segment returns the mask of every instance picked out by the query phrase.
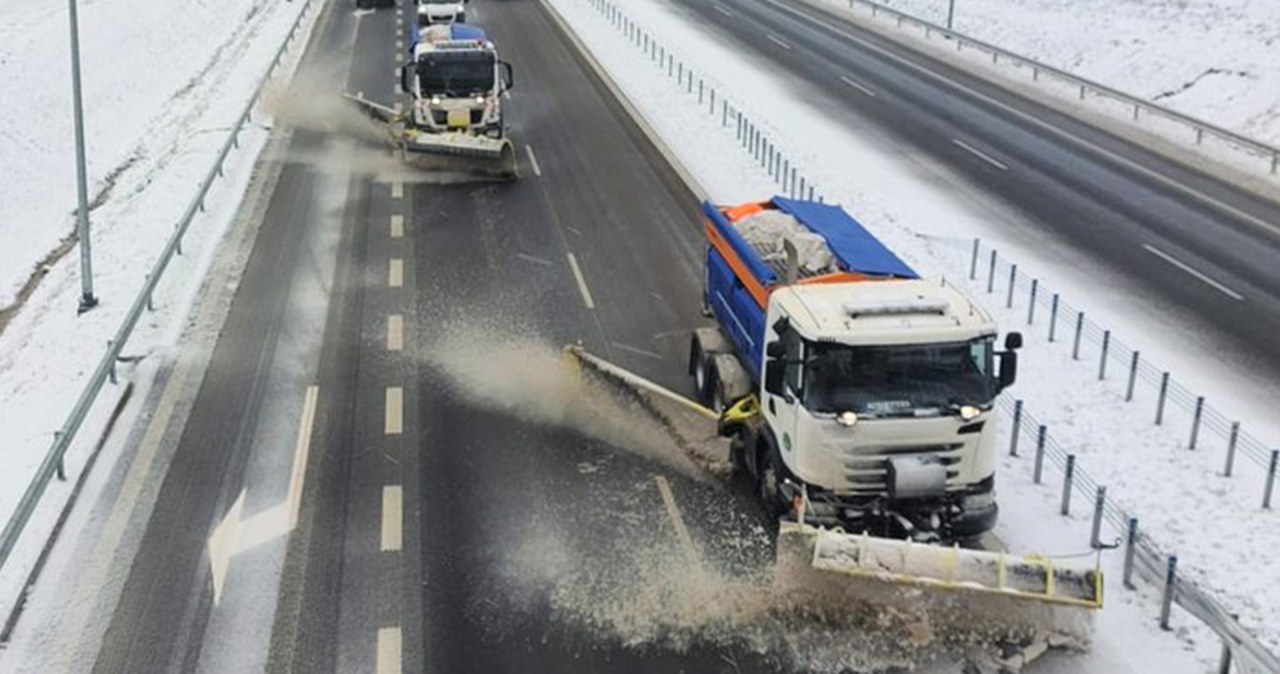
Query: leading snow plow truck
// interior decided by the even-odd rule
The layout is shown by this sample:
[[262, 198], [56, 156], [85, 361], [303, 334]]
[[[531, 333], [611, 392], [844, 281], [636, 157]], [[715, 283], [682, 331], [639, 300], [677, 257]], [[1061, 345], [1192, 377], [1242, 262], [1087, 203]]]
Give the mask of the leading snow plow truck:
[[[704, 458], [717, 452], [699, 439], [712, 434], [729, 439], [724, 450], [733, 473], [752, 485], [768, 512], [779, 519], [775, 582], [827, 606], [890, 605], [896, 615], [922, 612], [932, 628], [986, 632], [996, 638], [1058, 635], [1079, 645], [1088, 641], [1092, 610], [1102, 606], [1102, 575], [1096, 563], [1087, 569], [1059, 567], [1051, 559], [974, 548], [999, 548], [986, 534], [996, 522], [995, 475], [996, 395], [1015, 382], [1021, 334], [1009, 333], [999, 350], [993, 318], [954, 287], [923, 279], [840, 207], [778, 197], [769, 201], [732, 207], [703, 204], [706, 249], [703, 303], [716, 325], [692, 331], [688, 366], [701, 407], [574, 346], [567, 350], [583, 374], [608, 381], [662, 419], [667, 429], [690, 428], [678, 441]], [[688, 424], [698, 415], [715, 430], [699, 431]]]
[[406, 113], [356, 96], [347, 96], [368, 114], [386, 124], [392, 140], [408, 163], [423, 170], [478, 175], [510, 180], [518, 177], [514, 146], [507, 137], [502, 105], [504, 96], [514, 85], [512, 64], [498, 59], [496, 47], [480, 28], [460, 23], [428, 25], [424, 17], [421, 28], [415, 24], [410, 49], [411, 58], [401, 67], [401, 89], [410, 99]]

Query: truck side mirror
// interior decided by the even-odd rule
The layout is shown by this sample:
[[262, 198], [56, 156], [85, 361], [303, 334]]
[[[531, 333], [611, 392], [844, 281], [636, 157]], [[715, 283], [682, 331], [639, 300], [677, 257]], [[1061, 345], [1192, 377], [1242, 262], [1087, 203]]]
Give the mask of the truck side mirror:
[[[1016, 381], [1018, 365], [1018, 356], [1016, 352], [1011, 349], [1000, 353], [999, 380], [999, 389], [1002, 391], [1010, 386]], [[1017, 335], [1019, 338], [1017, 341], [1020, 347], [1020, 334], [1012, 332], [1011, 337]], [[1007, 345], [1009, 340], [1005, 340]]]
[[412, 60], [407, 62], [402, 66], [400, 75], [400, 87], [402, 92], [408, 94], [412, 94], [410, 83], [411, 79], [412, 73], [416, 72], [416, 65]]
[[501, 75], [503, 83], [505, 89], [509, 90], [514, 87], [514, 80], [513, 69], [511, 63], [504, 61], [500, 61], [499, 65], [501, 69]]
[[785, 396], [786, 361], [781, 359], [770, 358], [765, 364], [764, 390], [771, 395]]
[[776, 340], [767, 344], [766, 352], [767, 357], [771, 359], [781, 359], [785, 357], [786, 353], [786, 348], [781, 340]]
[[1019, 349], [1023, 346], [1023, 335], [1019, 332], [1011, 332], [1006, 335], [1004, 346], [1007, 351], [1011, 351]]
[[782, 336], [790, 331], [790, 321], [789, 317], [784, 316], [776, 320], [771, 327], [775, 334]]

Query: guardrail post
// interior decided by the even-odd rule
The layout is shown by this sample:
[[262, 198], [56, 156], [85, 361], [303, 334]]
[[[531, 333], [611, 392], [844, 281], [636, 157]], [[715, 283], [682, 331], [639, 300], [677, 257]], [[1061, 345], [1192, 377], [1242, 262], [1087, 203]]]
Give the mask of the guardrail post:
[[1081, 83], [1079, 91], [1080, 91], [1079, 96], [1080, 100], [1084, 100], [1086, 96], [1086, 86]]
[[1009, 283], [1008, 285], [1006, 303], [1006, 308], [1012, 308], [1013, 304], [1013, 299], [1017, 275], [1017, 264], [1011, 264], [1010, 269]]
[[1162, 425], [1163, 421], [1165, 405], [1168, 389], [1170, 375], [1167, 371], [1162, 373], [1160, 387], [1158, 397], [1157, 409], [1155, 425]]
[[1018, 457], [1017, 451], [1022, 420], [1023, 404], [1023, 399], [1016, 399], [1014, 405], [1014, 409], [1009, 454], [1011, 457]]
[[1232, 423], [1229, 438], [1223, 476], [1232, 477], [1235, 455], [1239, 436], [1240, 422], [1236, 421]]
[[1105, 330], [1101, 347], [1101, 354], [1098, 377], [1099, 381], [1105, 380], [1111, 330]]
[[814, 187], [811, 183], [808, 188], [808, 200], [813, 201], [814, 199]]
[[[1229, 642], [1224, 638], [1222, 642], [1222, 647], [1217, 670], [1218, 674], [1230, 674], [1232, 658]], [[1233, 618], [1239, 618], [1235, 614], [1231, 614]]]
[[1196, 449], [1198, 439], [1198, 435], [1201, 423], [1204, 405], [1204, 396], [1198, 396], [1196, 402], [1189, 442], [1189, 449], [1192, 450]]
[[722, 127], [727, 127], [728, 110], [728, 105], [727, 101], [723, 100], [721, 101], [722, 107]]
[[1033, 81], [1038, 81], [1040, 72], [1038, 67], [1033, 67]]
[[1065, 467], [1060, 510], [1060, 514], [1064, 516], [1069, 516], [1070, 512], [1070, 504], [1075, 468], [1075, 454], [1068, 454]]
[[[65, 463], [63, 457], [60, 456], [56, 464], [56, 478], [60, 481], [66, 481]], [[63, 431], [59, 430], [54, 432], [55, 445], [60, 444], [62, 436], [64, 435]]]
[[1137, 375], [1140, 363], [1140, 352], [1135, 349], [1132, 354], [1128, 380], [1126, 392], [1125, 401], [1130, 403], [1133, 399]]
[[1091, 548], [1100, 550], [1103, 546], [1101, 540], [1101, 529], [1106, 501], [1107, 487], [1100, 485], [1096, 491], [1094, 508], [1091, 531]]
[[1136, 121], [1139, 119], [1139, 113], [1140, 107], [1136, 104], [1134, 104], [1133, 109], [1133, 120]]
[[1077, 318], [1075, 326], [1073, 350], [1072, 356], [1073, 360], [1079, 360], [1079, 353], [1082, 333], [1084, 320], [1085, 317], [1084, 312], [1077, 312]]
[[1037, 442], [1034, 464], [1033, 478], [1034, 484], [1041, 484], [1042, 478], [1043, 461], [1046, 441], [1047, 427], [1043, 424], [1038, 427]]
[[1280, 450], [1272, 450], [1270, 454], [1270, 458], [1264, 491], [1264, 496], [1262, 505], [1263, 509], [1271, 509], [1271, 503], [1277, 471], [1277, 465], [1280, 460]]
[[1198, 145], [1202, 143], [1203, 135], [1204, 132], [1202, 127], [1196, 127], [1196, 144]]
[[1058, 293], [1054, 293], [1051, 302], [1051, 312], [1048, 337], [1048, 341], [1051, 343], [1055, 341], [1056, 333], [1056, 321], [1059, 309], [1060, 297]]
[[1125, 533], [1124, 542], [1124, 574], [1121, 574], [1121, 580], [1127, 590], [1133, 590], [1133, 556], [1138, 553], [1138, 518], [1129, 517], [1129, 526]]
[[1160, 627], [1165, 630], [1170, 630], [1169, 622], [1171, 609], [1177, 582], [1177, 555], [1170, 555], [1168, 559], [1164, 591], [1163, 591], [1161, 611], [1160, 616]]
[[997, 261], [997, 251], [992, 248], [990, 256], [989, 270], [987, 284], [987, 293], [989, 294], [993, 292], [994, 284], [994, 277]]
[[701, 106], [704, 100], [704, 81], [699, 77], [698, 86], [698, 101]]
[[980, 239], [976, 237], [973, 241], [973, 245], [971, 257], [970, 273], [969, 276], [970, 280], [976, 280], [977, 264], [980, 247]]
[[800, 193], [802, 199], [804, 194], [806, 185], [806, 181], [805, 177], [801, 176], [800, 179]]
[[790, 173], [790, 163], [789, 159], [784, 158], [780, 177], [780, 181], [784, 187], [787, 185], [788, 177]]
[[716, 91], [713, 86], [708, 88], [710, 100], [709, 107], [709, 114], [714, 115], [714, 111], [716, 106]]
[[1033, 324], [1036, 303], [1038, 291], [1038, 279], [1033, 278], [1031, 288], [1027, 322], [1028, 326]]
[[[116, 369], [115, 358], [112, 358], [109, 370], [109, 380], [113, 385], [118, 383]], [[114, 340], [107, 340], [107, 349], [109, 353], [112, 350], [114, 345]]]
[[1127, 524], [1126, 543], [1122, 579], [1122, 583], [1125, 588], [1130, 590], [1135, 589], [1132, 580], [1132, 576], [1137, 543], [1138, 519], [1134, 517], [1129, 517]]

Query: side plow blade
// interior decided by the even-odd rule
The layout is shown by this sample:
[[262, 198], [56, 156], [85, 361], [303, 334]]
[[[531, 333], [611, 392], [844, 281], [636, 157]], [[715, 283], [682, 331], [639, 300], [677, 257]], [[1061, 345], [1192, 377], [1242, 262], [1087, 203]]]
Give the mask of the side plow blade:
[[497, 139], [456, 132], [436, 134], [410, 132], [404, 145], [406, 162], [423, 170], [474, 174], [502, 180], [514, 180], [519, 178], [514, 146], [508, 138]]

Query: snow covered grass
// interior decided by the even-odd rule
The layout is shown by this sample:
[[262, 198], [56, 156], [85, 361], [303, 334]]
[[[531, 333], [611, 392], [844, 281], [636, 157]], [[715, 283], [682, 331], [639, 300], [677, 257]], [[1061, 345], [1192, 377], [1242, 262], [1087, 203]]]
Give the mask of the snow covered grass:
[[[956, 0], [953, 30], [1274, 145], [1280, 145], [1280, 70], [1276, 65], [1276, 54], [1280, 47], [1280, 3], [1238, 0]], [[949, 0], [879, 0], [881, 4], [945, 26]]]
[[[92, 214], [95, 290], [102, 304], [80, 317], [76, 313], [80, 284], [76, 251], [47, 268], [39, 286], [0, 336], [0, 446], [4, 447], [4, 469], [0, 474], [0, 518], [7, 520], [48, 449], [55, 431], [69, 412], [159, 254], [283, 40], [308, 3], [234, 2], [211, 6], [186, 1], [159, 5], [128, 0], [102, 0], [85, 6], [81, 17], [86, 67], [86, 101], [94, 183], [111, 185]], [[62, 116], [53, 113], [70, 94], [66, 78], [54, 65], [65, 65], [64, 42], [53, 38], [66, 28], [65, 5], [43, 1], [34, 6], [11, 3], [0, 7], [0, 37], [6, 51], [0, 58], [15, 59], [22, 67], [4, 69], [6, 90], [24, 95], [3, 97], [0, 132], [17, 134], [16, 147], [0, 143], [0, 162], [8, 177], [0, 197], [0, 284], [24, 278], [26, 261], [39, 259], [73, 221], [67, 211], [75, 181], [68, 136], [58, 137]], [[269, 129], [254, 124], [246, 127], [205, 203], [208, 215], [198, 216], [154, 295], [155, 311], [144, 316], [127, 345], [126, 355], [164, 361], [186, 324], [187, 315], [246, 188]], [[0, 615], [4, 615], [69, 491], [57, 483], [48, 492], [0, 583]], [[67, 457], [69, 477], [74, 481], [118, 396], [110, 385], [102, 393]], [[310, 12], [289, 56], [299, 55], [316, 12]], [[31, 115], [31, 100], [45, 101], [49, 115]], [[136, 374], [143, 379], [154, 375], [157, 368], [146, 364]]]
[[[970, 237], [998, 241], [1002, 253], [1014, 256], [1051, 287], [1067, 294], [1095, 320], [1113, 328], [1202, 391], [1242, 417], [1263, 435], [1275, 435], [1259, 408], [1237, 403], [1267, 389], [1245, 373], [1196, 368], [1197, 337], [1179, 329], [1176, 317], [1085, 261], [1039, 242], [1017, 214], [970, 189], [963, 180], [891, 144], [878, 129], [848, 114], [838, 117], [814, 111], [825, 101], [822, 92], [797, 92], [791, 79], [773, 75], [771, 63], [746, 57], [662, 0], [629, 0], [624, 13], [645, 34], [662, 36], [662, 48], [655, 54], [628, 40], [627, 20], [619, 29], [598, 13], [590, 0], [551, 0], [689, 170], [718, 202], [736, 202], [784, 191], [737, 142], [736, 111], [741, 111], [827, 201], [841, 203], [912, 265], [932, 276], [967, 277]], [[1274, 613], [1280, 597], [1268, 582], [1266, 550], [1275, 550], [1274, 514], [1257, 509], [1261, 493], [1257, 473], [1220, 478], [1222, 446], [1209, 444], [1193, 453], [1186, 449], [1185, 416], [1170, 415], [1172, 427], [1153, 427], [1150, 391], [1128, 406], [1116, 398], [1124, 375], [1113, 366], [1109, 382], [1096, 383], [1096, 351], [1091, 352], [1092, 366], [1074, 363], [1061, 343], [1049, 345], [1040, 333], [1030, 336], [1017, 393], [1100, 483], [1109, 484], [1111, 497], [1142, 519], [1143, 528], [1162, 549], [1179, 552], [1184, 570], [1221, 592], [1229, 609], [1242, 612], [1249, 626], [1275, 647], [1280, 635]], [[1153, 671], [1158, 658], [1160, 671], [1203, 671], [1216, 659], [1218, 645], [1212, 632], [1184, 614], [1177, 615], [1177, 642], [1153, 628], [1157, 605], [1148, 591], [1130, 592], [1119, 589], [1119, 552], [1104, 554], [1104, 566], [1112, 577], [1110, 603], [1100, 619], [1099, 648], [1082, 665], [1090, 671]], [[1040, 550], [1056, 554], [1082, 551], [1088, 548], [1087, 504], [1077, 502], [1074, 516], [1057, 525], [1060, 472], [1047, 468], [1049, 486], [1028, 486], [1029, 448], [1024, 440], [1023, 458], [1002, 458], [1001, 499], [1007, 513], [998, 534], [1015, 551]], [[999, 314], [1010, 330], [1026, 323], [1025, 299], [1019, 308]], [[678, 82], [680, 72], [692, 68], [695, 79]], [[675, 63], [662, 63], [664, 51]]]

